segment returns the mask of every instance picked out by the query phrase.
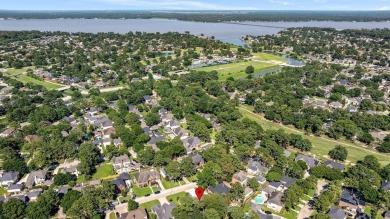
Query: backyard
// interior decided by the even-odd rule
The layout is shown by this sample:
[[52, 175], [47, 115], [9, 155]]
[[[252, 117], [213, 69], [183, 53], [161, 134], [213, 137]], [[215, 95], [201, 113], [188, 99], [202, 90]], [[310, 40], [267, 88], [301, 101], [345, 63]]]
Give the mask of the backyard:
[[104, 164], [98, 167], [97, 168], [96, 172], [92, 177], [93, 180], [97, 179], [101, 179], [106, 177], [111, 176], [114, 174], [113, 169], [112, 164], [106, 164], [108, 163]]

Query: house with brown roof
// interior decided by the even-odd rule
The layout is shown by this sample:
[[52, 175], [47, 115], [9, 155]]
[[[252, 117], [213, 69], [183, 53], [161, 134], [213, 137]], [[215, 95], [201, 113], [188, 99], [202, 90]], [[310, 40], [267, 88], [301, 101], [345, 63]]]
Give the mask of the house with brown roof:
[[14, 135], [15, 131], [15, 128], [11, 127], [9, 128], [8, 128], [2, 132], [0, 133], [0, 137], [6, 137]]
[[27, 188], [31, 189], [34, 185], [38, 185], [44, 183], [46, 179], [46, 171], [44, 170], [37, 170], [39, 171], [34, 171], [29, 174], [27, 178], [26, 185]]
[[154, 184], [159, 178], [160, 180], [160, 175], [158, 171], [154, 170], [148, 170], [150, 171], [145, 171], [135, 174], [135, 179], [134, 181], [137, 187], [141, 187], [150, 186]]
[[126, 155], [120, 155], [122, 156], [114, 157], [112, 158], [111, 162], [115, 171], [118, 173], [128, 172], [130, 171], [129, 166], [130, 168], [131, 164], [129, 157]]

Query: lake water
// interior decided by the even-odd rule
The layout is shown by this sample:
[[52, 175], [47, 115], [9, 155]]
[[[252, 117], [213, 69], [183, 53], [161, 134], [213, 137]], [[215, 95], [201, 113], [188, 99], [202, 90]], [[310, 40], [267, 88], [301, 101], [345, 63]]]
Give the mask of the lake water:
[[275, 34], [283, 29], [293, 27], [330, 27], [338, 29], [359, 29], [364, 28], [368, 29], [377, 28], [390, 28], [390, 22], [245, 22], [246, 25], [221, 23], [208, 23], [192, 22], [163, 19], [129, 19], [125, 20], [105, 19], [47, 19], [37, 20], [31, 19], [29, 20], [0, 20], [0, 30], [28, 30], [51, 31], [80, 32], [88, 32], [92, 33], [105, 32], [126, 33], [131, 31], [154, 32], [183, 32], [188, 31], [193, 34], [198, 35], [203, 33], [208, 36], [213, 36], [222, 41], [239, 45], [245, 44], [239, 39], [246, 35], [260, 35]]

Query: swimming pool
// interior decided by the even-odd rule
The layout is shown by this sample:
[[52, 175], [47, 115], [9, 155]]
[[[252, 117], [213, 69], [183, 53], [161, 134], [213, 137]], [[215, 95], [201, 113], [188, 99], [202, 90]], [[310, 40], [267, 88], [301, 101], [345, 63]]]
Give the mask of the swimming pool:
[[253, 202], [257, 204], [263, 204], [264, 202], [264, 197], [261, 195], [259, 195], [253, 199]]

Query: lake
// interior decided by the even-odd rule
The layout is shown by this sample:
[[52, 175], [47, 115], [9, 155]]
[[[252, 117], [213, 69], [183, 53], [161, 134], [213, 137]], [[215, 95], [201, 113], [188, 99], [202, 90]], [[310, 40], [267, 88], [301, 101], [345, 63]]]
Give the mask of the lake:
[[208, 36], [214, 36], [219, 40], [238, 45], [244, 45], [240, 38], [246, 35], [260, 35], [275, 34], [283, 29], [293, 27], [330, 27], [338, 29], [359, 29], [364, 28], [368, 29], [377, 28], [390, 28], [390, 22], [299, 22], [245, 22], [240, 24], [216, 23], [204, 23], [162, 19], [129, 19], [125, 20], [111, 19], [30, 19], [28, 20], [0, 20], [0, 30], [12, 30], [16, 31], [25, 30], [54, 31], [77, 32], [88, 32], [92, 33], [105, 32], [126, 33], [131, 31], [154, 32], [183, 32], [188, 31], [193, 34], [198, 35], [203, 33]]

